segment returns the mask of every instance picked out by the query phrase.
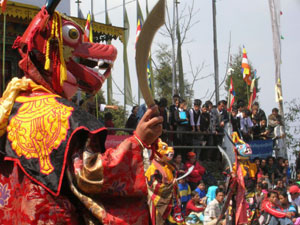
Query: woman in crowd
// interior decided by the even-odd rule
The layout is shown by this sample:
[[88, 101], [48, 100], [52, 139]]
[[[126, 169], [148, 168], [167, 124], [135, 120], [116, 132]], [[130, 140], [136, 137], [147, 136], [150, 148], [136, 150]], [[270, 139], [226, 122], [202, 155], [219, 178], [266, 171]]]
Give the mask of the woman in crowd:
[[202, 177], [205, 172], [205, 168], [202, 166], [200, 164], [196, 159], [196, 155], [194, 152], [190, 152], [186, 155], [188, 156], [188, 160], [185, 164], [185, 170], [187, 171], [190, 167], [194, 165], [194, 168], [187, 178], [189, 184], [191, 188], [191, 190], [195, 190], [202, 179]]

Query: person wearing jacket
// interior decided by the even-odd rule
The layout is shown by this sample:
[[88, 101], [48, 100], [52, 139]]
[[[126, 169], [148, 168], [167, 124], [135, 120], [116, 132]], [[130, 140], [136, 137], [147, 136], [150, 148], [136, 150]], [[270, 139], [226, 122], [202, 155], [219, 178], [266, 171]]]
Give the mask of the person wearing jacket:
[[283, 208], [279, 205], [278, 198], [279, 200], [278, 192], [273, 190], [270, 190], [268, 193], [267, 198], [263, 201], [261, 210], [265, 215], [268, 214], [271, 216], [270, 220], [266, 223], [264, 224], [275, 225], [279, 224], [282, 225], [288, 225], [293, 224], [292, 220], [291, 219], [293, 215], [293, 213], [291, 212], [284, 212]]
[[205, 168], [202, 166], [200, 164], [196, 159], [196, 155], [194, 152], [190, 152], [186, 155], [188, 156], [188, 160], [185, 164], [185, 170], [187, 171], [190, 167], [194, 165], [194, 168], [187, 178], [187, 180], [191, 188], [191, 190], [195, 190], [202, 179], [202, 175], [203, 176], [205, 172]]

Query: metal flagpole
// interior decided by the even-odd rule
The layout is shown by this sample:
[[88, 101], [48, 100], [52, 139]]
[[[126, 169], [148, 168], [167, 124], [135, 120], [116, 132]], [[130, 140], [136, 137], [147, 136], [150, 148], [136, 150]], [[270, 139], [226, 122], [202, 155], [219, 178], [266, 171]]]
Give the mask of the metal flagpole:
[[219, 73], [218, 58], [217, 41], [217, 36], [216, 19], [216, 0], [214, 0], [212, 1], [213, 19], [213, 34], [214, 52], [214, 63], [215, 81], [215, 94], [216, 106], [219, 100]]
[[2, 94], [4, 93], [5, 87], [5, 55], [6, 39], [6, 12], [3, 12], [4, 19], [3, 26], [3, 48], [2, 63], [2, 73], [3, 87]]
[[176, 67], [175, 50], [175, 38], [176, 32], [175, 34], [176, 24], [176, 0], [174, 0], [173, 5], [173, 19], [172, 36], [172, 68], [172, 97], [175, 93], [177, 94], [176, 74]]
[[[124, 121], [126, 121], [126, 86], [127, 86], [126, 84], [127, 80], [126, 82], [126, 77], [125, 68], [124, 69]], [[123, 0], [123, 26], [125, 29], [125, 9], [126, 11], [125, 6], [125, 0]], [[125, 44], [126, 44], [125, 41], [126, 37], [124, 37], [124, 45], [123, 49], [124, 53], [122, 54], [125, 54], [125, 49], [126, 51]], [[125, 67], [125, 63], [124, 66]]]
[[91, 20], [94, 21], [94, 7], [93, 0], [91, 0]]

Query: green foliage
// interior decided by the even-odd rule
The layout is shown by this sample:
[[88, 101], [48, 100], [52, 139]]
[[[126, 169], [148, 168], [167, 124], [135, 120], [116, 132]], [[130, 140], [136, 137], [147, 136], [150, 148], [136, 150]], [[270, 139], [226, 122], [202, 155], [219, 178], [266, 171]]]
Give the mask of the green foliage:
[[[239, 100], [243, 100], [244, 102], [248, 104], [248, 100], [250, 96], [250, 88], [243, 79], [242, 69], [241, 64], [242, 66], [242, 50], [240, 47], [239, 52], [239, 53], [233, 56], [233, 59], [231, 67], [233, 69], [230, 76], [229, 75], [226, 81], [225, 90], [228, 91], [230, 86], [230, 77], [232, 77], [233, 79], [233, 84], [236, 96], [235, 99], [236, 104]], [[251, 75], [254, 75], [254, 70], [249, 60], [249, 63], [251, 71]], [[256, 81], [256, 87], [257, 93], [259, 92], [258, 83], [259, 77]]]
[[154, 94], [159, 98], [164, 97], [168, 100], [168, 104], [172, 102], [172, 69], [171, 64], [172, 66], [172, 60], [171, 53], [166, 45], [160, 45], [161, 49], [159, 49], [156, 55], [158, 62], [159, 63], [157, 68], [155, 68], [154, 73], [154, 81], [156, 93]]
[[300, 99], [294, 99], [290, 102], [286, 102], [285, 105], [287, 106], [286, 109], [287, 109], [285, 113], [285, 121], [286, 137], [287, 147], [293, 151], [295, 153], [300, 151]]
[[[161, 48], [157, 51], [156, 58], [158, 62], [157, 65], [154, 70], [155, 86], [155, 92], [156, 90], [155, 96], [156, 96], [158, 100], [162, 97], [166, 98], [167, 99], [169, 104], [173, 103], [172, 102], [172, 55], [170, 50], [169, 50], [167, 45], [163, 45], [158, 46]], [[189, 102], [189, 101], [193, 96], [193, 92], [190, 88], [190, 83], [186, 80], [184, 81], [185, 87], [185, 94], [186, 98], [185, 100]]]

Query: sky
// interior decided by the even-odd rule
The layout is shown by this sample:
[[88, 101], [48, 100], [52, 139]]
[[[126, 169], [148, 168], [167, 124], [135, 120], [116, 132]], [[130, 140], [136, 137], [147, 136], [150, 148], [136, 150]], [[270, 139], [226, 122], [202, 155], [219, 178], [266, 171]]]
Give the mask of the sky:
[[[259, 94], [259, 101], [266, 114], [270, 114], [272, 109], [277, 106], [275, 99], [275, 70], [271, 24], [269, 6], [267, 0], [218, 0], [216, 4], [217, 6], [217, 25], [219, 66], [220, 82], [226, 74], [226, 67], [230, 32], [231, 34], [231, 54], [237, 54], [240, 47], [245, 46], [249, 60], [257, 71], [257, 75], [260, 77], [259, 84], [261, 91]], [[300, 0], [281, 1], [281, 9], [283, 13], [281, 17], [281, 31], [284, 38], [282, 41], [282, 81], [284, 101], [289, 101], [299, 96], [300, 92], [298, 86], [300, 83], [298, 64], [300, 60]], [[185, 77], [190, 81], [192, 80], [188, 57], [188, 52], [191, 54], [194, 67], [199, 66], [204, 62], [206, 66], [201, 75], [205, 76], [214, 72], [213, 53], [212, 12], [212, 6], [211, 1], [200, 1], [196, 0], [194, 6], [196, 14], [193, 21], [200, 21], [195, 26], [191, 28], [187, 35], [187, 39], [188, 43], [183, 45], [183, 57]], [[128, 49], [133, 96], [137, 99], [137, 83], [134, 60], [135, 54], [134, 43], [135, 45], [136, 19], [136, 2], [132, 2], [125, 5], [129, 16], [130, 24], [130, 33]], [[109, 15], [113, 25], [118, 26], [123, 26], [123, 11], [122, 7], [114, 8], [122, 4], [122, 0], [108, 0]], [[208, 89], [210, 94], [214, 88], [214, 83], [213, 76], [204, 80], [199, 81], [194, 85], [195, 98], [200, 98], [205, 100], [210, 96], [205, 96]], [[112, 76], [122, 90], [123, 79], [122, 46], [119, 41], [112, 42], [118, 48], [119, 54]], [[105, 22], [104, 7], [104, 0], [100, 1], [94, 1], [94, 8], [95, 20], [99, 22]], [[171, 45], [171, 40], [157, 34], [152, 47], [152, 51], [155, 56], [159, 43], [164, 43]], [[180, 12], [186, 7], [191, 7], [193, 1], [189, 0], [181, 0], [179, 7]], [[84, 15], [90, 10], [90, 1], [84, 1], [81, 5], [81, 9]], [[114, 86], [114, 96], [118, 101], [123, 102], [123, 98]], [[77, 6], [71, 2], [71, 15], [77, 15]], [[145, 0], [139, 0], [140, 4], [145, 16]], [[226, 97], [226, 93], [223, 86], [220, 89], [222, 99]], [[149, 0], [149, 8], [151, 9], [157, 1]], [[172, 1], [168, 0], [167, 3], [169, 7], [170, 13], [172, 13]]]
[[[268, 0], [217, 0], [216, 4], [217, 10], [217, 30], [218, 52], [220, 81], [222, 81], [226, 73], [226, 66], [230, 33], [231, 35], [231, 54], [238, 54], [239, 48], [244, 45], [248, 54], [248, 58], [260, 78], [259, 82], [260, 92], [258, 95], [260, 104], [265, 111], [267, 115], [271, 113], [272, 108], [279, 106], [275, 101], [275, 70], [270, 13], [269, 9]], [[300, 83], [299, 69], [300, 55], [300, 0], [286, 0], [281, 2], [281, 32], [284, 39], [282, 42], [282, 76], [283, 95], [284, 101], [290, 101], [294, 98], [299, 98], [300, 92], [298, 86]], [[191, 56], [194, 68], [201, 65], [204, 61], [205, 67], [201, 73], [201, 76], [205, 76], [214, 72], [213, 53], [212, 10], [212, 5], [211, 1], [207, 1], [195, 0], [194, 7], [195, 12], [194, 21], [199, 21], [196, 25], [191, 28], [187, 34], [187, 43], [182, 47], [185, 78], [192, 82], [191, 70], [188, 57], [188, 51]], [[136, 8], [136, 2], [131, 0], [127, 0], [126, 8], [130, 22], [130, 34], [128, 46], [128, 53], [131, 81], [133, 96], [137, 103], [137, 81], [135, 67]], [[119, 39], [112, 42], [117, 47], [119, 54], [114, 67], [112, 74], [114, 80], [122, 91], [123, 89], [123, 47]], [[123, 27], [123, 13], [122, 0], [108, 0], [109, 15], [113, 26]], [[209, 78], [199, 81], [194, 85], [194, 97], [206, 100], [209, 98], [214, 88], [214, 81], [213, 76]], [[105, 23], [104, 4], [105, 0], [94, 0], [94, 9], [95, 21]], [[74, 0], [62, 0], [58, 9], [74, 16], [77, 16], [77, 5]], [[157, 33], [152, 46], [152, 53], [155, 57], [158, 48], [158, 44], [164, 43], [171, 46], [171, 40], [162, 36]], [[92, 0], [82, 0], [80, 7], [83, 15], [87, 15], [90, 10]], [[114, 98], [123, 105], [123, 95], [113, 83], [113, 88]], [[179, 6], [179, 12], [192, 5], [192, 0], [181, 0]], [[37, 4], [41, 6], [44, 1], [22, 0], [16, 0], [21, 2]], [[146, 16], [145, 4], [146, 0], [139, 0], [145, 18]], [[220, 89], [220, 99], [226, 98], [226, 93], [223, 85]], [[172, 12], [173, 0], [167, 0], [168, 7], [172, 17]], [[148, 0], [150, 11], [158, 0]], [[103, 90], [106, 91], [106, 85]], [[209, 95], [205, 95], [208, 91]]]

